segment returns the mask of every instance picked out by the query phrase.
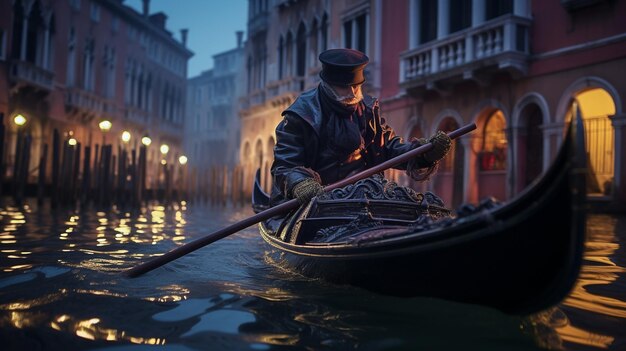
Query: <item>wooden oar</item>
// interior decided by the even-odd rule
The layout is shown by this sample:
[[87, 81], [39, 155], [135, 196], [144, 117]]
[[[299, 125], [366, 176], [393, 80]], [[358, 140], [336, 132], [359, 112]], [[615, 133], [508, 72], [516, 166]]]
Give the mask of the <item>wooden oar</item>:
[[[252, 225], [268, 219], [274, 216], [285, 213], [300, 206], [297, 199], [292, 199], [277, 206], [272, 207], [253, 216], [212, 233], [176, 248], [160, 256], [140, 264], [126, 271], [126, 275], [130, 277], [135, 277], [159, 267], [182, 256], [246, 228]], [[427, 143], [401, 155], [335, 183], [324, 187], [324, 191], [328, 191], [348, 185], [360, 180], [381, 172], [399, 164], [406, 162], [415, 157], [429, 150], [433, 147], [431, 143]], [[455, 139], [475, 129], [476, 125], [472, 123], [453, 131], [448, 134], [451, 139]]]

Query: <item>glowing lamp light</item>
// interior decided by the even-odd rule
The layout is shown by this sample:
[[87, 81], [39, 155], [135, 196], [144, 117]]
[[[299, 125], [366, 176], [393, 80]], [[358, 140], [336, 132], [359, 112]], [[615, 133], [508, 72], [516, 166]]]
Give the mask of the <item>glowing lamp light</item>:
[[161, 159], [161, 164], [164, 165], [168, 164], [167, 163], [167, 161], [163, 159], [162, 161]]
[[128, 143], [131, 139], [131, 133], [127, 131], [123, 131], [121, 137], [121, 138], [124, 143]]
[[106, 120], [102, 120], [99, 124], [99, 128], [104, 132], [108, 132], [112, 127], [112, 123], [110, 121]]
[[143, 145], [148, 146], [150, 145], [152, 141], [150, 137], [146, 136], [145, 136], [143, 137], [142, 137], [141, 141]]
[[23, 126], [27, 121], [27, 120], [23, 115], [19, 114], [14, 117], [14, 123], [18, 126]]
[[188, 161], [188, 159], [185, 155], [181, 155], [178, 160], [181, 165], [185, 165]]
[[169, 151], [169, 146], [166, 144], [162, 144], [160, 147], [160, 152], [164, 155], [166, 155]]
[[68, 144], [71, 146], [75, 146], [77, 145], [77, 141], [76, 139], [72, 137], [73, 138], [68, 139]]

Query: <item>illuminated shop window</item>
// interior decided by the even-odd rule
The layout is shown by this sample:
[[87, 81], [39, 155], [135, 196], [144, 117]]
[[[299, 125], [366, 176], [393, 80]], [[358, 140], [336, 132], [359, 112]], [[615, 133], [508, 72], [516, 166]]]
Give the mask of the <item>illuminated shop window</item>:
[[506, 126], [506, 121], [502, 112], [498, 110], [488, 117], [483, 130], [483, 140], [481, 150], [479, 154], [480, 165], [480, 169], [485, 171], [500, 170], [504, 170], [506, 166], [506, 156], [507, 142], [505, 130]]

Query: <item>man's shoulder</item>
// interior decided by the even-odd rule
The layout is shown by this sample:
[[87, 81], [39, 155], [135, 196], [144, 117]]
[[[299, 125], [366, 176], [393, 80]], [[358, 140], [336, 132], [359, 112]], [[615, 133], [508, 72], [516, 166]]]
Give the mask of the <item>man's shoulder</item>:
[[313, 88], [300, 94], [292, 104], [286, 109], [282, 113], [283, 116], [288, 115], [296, 116], [311, 125], [314, 129], [317, 132], [321, 123], [321, 109], [317, 93], [317, 89]]

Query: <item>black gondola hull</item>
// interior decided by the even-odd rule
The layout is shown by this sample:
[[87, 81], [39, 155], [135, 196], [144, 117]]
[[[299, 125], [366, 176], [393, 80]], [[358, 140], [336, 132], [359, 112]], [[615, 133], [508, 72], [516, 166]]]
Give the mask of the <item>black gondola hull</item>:
[[[278, 235], [260, 223], [261, 234], [269, 244], [280, 250], [293, 268], [307, 276], [321, 278], [334, 283], [352, 285], [383, 294], [408, 297], [428, 296], [494, 307], [508, 313], [526, 314], [542, 310], [559, 302], [566, 296], [576, 281], [580, 268], [585, 237], [584, 184], [584, 162], [581, 158], [582, 135], [576, 135], [571, 131], [553, 165], [541, 180], [511, 202], [496, 209], [481, 211], [455, 220], [449, 225], [419, 231], [406, 227], [391, 225], [367, 229], [374, 239], [336, 243], [309, 243]], [[293, 231], [303, 227], [292, 226]]]

